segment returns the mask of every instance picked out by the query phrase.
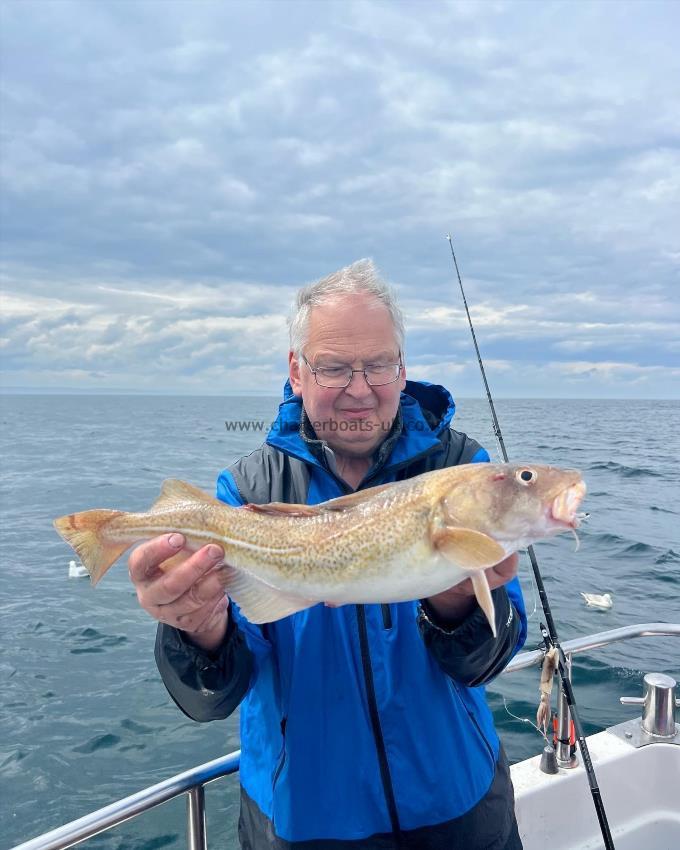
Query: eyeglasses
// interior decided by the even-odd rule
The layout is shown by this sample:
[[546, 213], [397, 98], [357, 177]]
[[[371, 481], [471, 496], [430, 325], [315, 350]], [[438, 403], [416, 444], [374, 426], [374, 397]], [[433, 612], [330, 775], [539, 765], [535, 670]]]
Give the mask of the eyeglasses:
[[397, 381], [401, 374], [403, 366], [400, 356], [400, 362], [395, 364], [372, 364], [360, 369], [353, 369], [347, 366], [313, 368], [306, 357], [302, 355], [303, 360], [314, 376], [317, 384], [322, 387], [329, 388], [346, 388], [351, 382], [354, 373], [363, 373], [367, 384], [373, 387], [386, 385]]

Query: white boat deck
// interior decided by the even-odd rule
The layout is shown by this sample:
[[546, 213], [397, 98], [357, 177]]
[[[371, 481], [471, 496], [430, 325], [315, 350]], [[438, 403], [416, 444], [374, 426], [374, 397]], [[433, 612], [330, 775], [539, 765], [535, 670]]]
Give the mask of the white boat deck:
[[[588, 744], [616, 850], [680, 850], [680, 725], [673, 743], [658, 742], [637, 748], [625, 736], [626, 731], [635, 739], [641, 721], [634, 720], [589, 737]], [[539, 769], [540, 755], [514, 765], [511, 770], [515, 789], [518, 824], [525, 850], [598, 850], [604, 846], [585, 771], [582, 765], [572, 769], [560, 768], [558, 774], [548, 775]]]

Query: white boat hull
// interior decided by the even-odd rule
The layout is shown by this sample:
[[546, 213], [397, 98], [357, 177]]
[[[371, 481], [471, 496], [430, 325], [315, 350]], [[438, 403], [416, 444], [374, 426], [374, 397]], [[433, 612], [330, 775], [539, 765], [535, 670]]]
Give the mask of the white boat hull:
[[[633, 720], [587, 738], [588, 745], [616, 850], [678, 850], [680, 846], [680, 727], [673, 744], [657, 742], [636, 748], [631, 741], [638, 737], [639, 720]], [[604, 846], [586, 773], [582, 765], [571, 769], [560, 769], [558, 774], [545, 774], [539, 769], [540, 755], [514, 765], [511, 769], [516, 796], [517, 819], [525, 850], [598, 850]], [[626, 732], [633, 737], [626, 740]]]

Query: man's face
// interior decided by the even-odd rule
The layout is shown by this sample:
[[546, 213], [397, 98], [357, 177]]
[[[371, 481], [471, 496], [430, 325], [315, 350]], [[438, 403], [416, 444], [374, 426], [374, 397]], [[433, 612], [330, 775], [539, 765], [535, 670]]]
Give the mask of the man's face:
[[[295, 394], [302, 397], [305, 409], [318, 437], [326, 441], [337, 454], [353, 457], [369, 457], [387, 436], [398, 410], [400, 394], [405, 385], [405, 369], [399, 379], [387, 385], [372, 387], [368, 385], [363, 374], [356, 373], [346, 388], [327, 388], [317, 385], [314, 376], [302, 358], [296, 358], [292, 351], [289, 356], [290, 383]], [[381, 302], [369, 296], [361, 294], [340, 297], [328, 304], [312, 308], [307, 343], [302, 352], [312, 368], [346, 366], [356, 369], [371, 365], [398, 363], [400, 353], [389, 311]]]

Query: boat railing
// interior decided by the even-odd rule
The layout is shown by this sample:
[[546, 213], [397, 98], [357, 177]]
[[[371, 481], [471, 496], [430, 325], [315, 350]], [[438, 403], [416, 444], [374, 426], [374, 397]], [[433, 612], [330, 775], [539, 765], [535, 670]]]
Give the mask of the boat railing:
[[[183, 794], [187, 795], [187, 850], [207, 850], [207, 836], [204, 788], [208, 783], [238, 771], [241, 751], [236, 751], [176, 775], [55, 829], [15, 846], [10, 850], [64, 850], [140, 815], [157, 806]], [[680, 637], [680, 624], [656, 623], [643, 623], [602, 632], [564, 642], [562, 646], [570, 668], [573, 655], [604, 647], [619, 641], [642, 637], [675, 636]], [[543, 659], [543, 649], [521, 652], [512, 659], [504, 671], [503, 675], [538, 664]], [[560, 712], [558, 731], [558, 760], [562, 757], [563, 767], [569, 760], [569, 752], [559, 752], [559, 738], [568, 739], [569, 720], [568, 707], [561, 694], [557, 701]], [[566, 728], [566, 734], [560, 733]]]
[[[644, 623], [619, 628], [574, 639], [561, 644], [566, 660], [566, 674], [571, 681], [572, 657], [576, 654], [592, 651], [620, 641], [641, 637], [669, 635], [680, 635], [680, 624]], [[573, 751], [571, 743], [572, 719], [566, 695], [558, 676], [557, 715], [557, 723], [554, 748], [558, 766], [564, 768], [572, 768], [578, 766], [578, 760]], [[526, 651], [518, 654], [511, 660], [503, 672], [510, 673], [540, 663], [544, 655], [544, 648], [531, 651]]]

